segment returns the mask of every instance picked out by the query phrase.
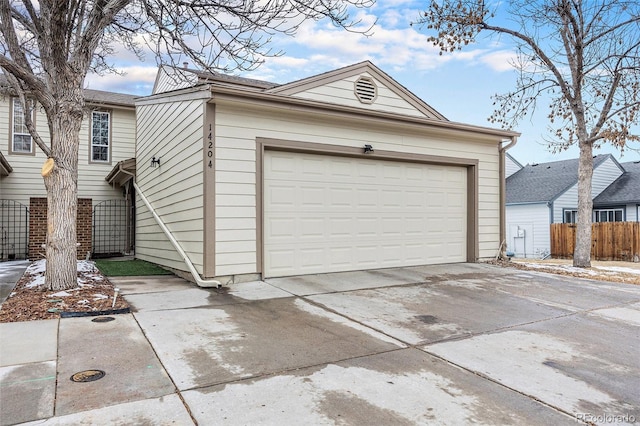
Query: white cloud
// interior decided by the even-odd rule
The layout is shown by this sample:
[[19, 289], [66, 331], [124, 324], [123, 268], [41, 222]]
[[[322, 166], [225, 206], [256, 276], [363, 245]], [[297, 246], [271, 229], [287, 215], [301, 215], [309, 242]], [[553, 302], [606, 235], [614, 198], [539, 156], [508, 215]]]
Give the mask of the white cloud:
[[155, 64], [152, 66], [141, 66], [137, 65], [121, 67], [118, 67], [118, 71], [124, 74], [109, 74], [102, 76], [91, 74], [87, 75], [85, 83], [85, 87], [91, 89], [143, 95], [149, 95], [154, 84], [157, 72], [157, 68]]
[[510, 71], [514, 69], [512, 64], [516, 61], [517, 57], [515, 52], [508, 50], [499, 50], [484, 54], [479, 58], [480, 62], [488, 66], [492, 69], [499, 72]]

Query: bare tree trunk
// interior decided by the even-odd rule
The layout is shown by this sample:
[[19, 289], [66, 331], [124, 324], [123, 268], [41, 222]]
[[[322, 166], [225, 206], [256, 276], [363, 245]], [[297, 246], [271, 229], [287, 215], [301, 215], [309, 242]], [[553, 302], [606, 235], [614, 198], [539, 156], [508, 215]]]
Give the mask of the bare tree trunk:
[[[77, 180], [79, 136], [82, 120], [82, 114], [83, 102], [82, 97], [67, 96], [65, 100], [61, 101], [56, 106], [57, 111], [53, 114], [48, 114], [51, 137], [51, 157], [56, 161], [52, 172], [44, 178], [47, 194], [48, 205], [46, 255], [47, 261], [45, 279], [47, 288], [51, 290], [62, 290], [77, 287], [77, 223]], [[82, 89], [78, 89], [73, 92], [82, 93]]]
[[576, 243], [574, 253], [573, 266], [586, 268], [591, 266], [592, 221], [592, 211], [593, 203], [591, 194], [592, 190], [593, 162], [593, 150], [591, 144], [581, 142], [578, 169], [578, 203], [577, 222]]

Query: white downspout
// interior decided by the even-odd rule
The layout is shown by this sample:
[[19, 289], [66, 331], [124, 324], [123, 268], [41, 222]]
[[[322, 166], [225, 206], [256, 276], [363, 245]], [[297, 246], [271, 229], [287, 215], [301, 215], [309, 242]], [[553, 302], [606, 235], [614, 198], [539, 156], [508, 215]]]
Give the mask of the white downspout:
[[499, 178], [500, 220], [499, 238], [500, 242], [497, 257], [504, 258], [503, 252], [503, 247], [506, 247], [506, 198], [505, 157], [505, 152], [517, 143], [517, 137], [513, 136], [507, 145], [502, 145], [502, 141], [499, 146]]
[[178, 242], [174, 237], [170, 231], [162, 221], [137, 185], [134, 180], [133, 185], [137, 193], [152, 214], [157, 223], [171, 242], [174, 247], [182, 257], [198, 286], [203, 287], [212, 287], [219, 288], [223, 286], [219, 281], [213, 280], [203, 280], [186, 254]]

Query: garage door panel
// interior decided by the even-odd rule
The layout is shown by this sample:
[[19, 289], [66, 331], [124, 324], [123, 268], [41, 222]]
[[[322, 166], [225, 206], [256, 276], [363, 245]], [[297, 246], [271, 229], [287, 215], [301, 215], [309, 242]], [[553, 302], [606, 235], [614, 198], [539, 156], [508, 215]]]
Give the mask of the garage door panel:
[[[264, 165], [264, 276], [279, 276], [364, 269], [466, 261], [466, 171], [465, 167], [443, 166], [295, 153], [276, 152], [277, 161], [273, 161], [271, 151], [266, 151]], [[282, 169], [285, 165], [295, 172], [286, 174]], [[269, 170], [272, 165], [278, 169]]]

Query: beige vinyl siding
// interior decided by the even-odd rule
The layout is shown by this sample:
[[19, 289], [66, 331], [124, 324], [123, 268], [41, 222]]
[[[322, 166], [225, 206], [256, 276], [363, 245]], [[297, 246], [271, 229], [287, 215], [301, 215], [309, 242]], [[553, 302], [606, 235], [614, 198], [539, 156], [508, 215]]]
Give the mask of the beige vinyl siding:
[[[479, 204], [478, 219], [480, 258], [494, 257], [499, 244], [499, 173], [497, 140], [489, 137], [473, 136], [468, 133], [458, 133], [455, 137], [440, 130], [426, 134], [424, 129], [408, 124], [386, 124], [379, 121], [338, 119], [317, 114], [298, 113], [288, 110], [278, 111], [219, 103], [216, 107], [216, 232], [216, 275], [256, 273], [256, 227], [255, 204], [256, 179], [255, 172], [255, 145], [258, 137], [357, 147], [370, 144], [376, 149], [418, 154], [479, 159]], [[242, 214], [234, 214], [237, 208]]]
[[[294, 94], [291, 96], [308, 99], [344, 105], [366, 109], [397, 113], [411, 116], [424, 117], [426, 116], [413, 106], [368, 73], [353, 76]], [[365, 76], [373, 79], [377, 88], [377, 99], [371, 104], [361, 103], [357, 98], [354, 92], [354, 83], [360, 76]]]
[[152, 94], [156, 94], [189, 87], [194, 86], [197, 82], [197, 76], [192, 73], [179, 73], [171, 67], [164, 66], [159, 69], [156, 82], [153, 89]]
[[[107, 163], [89, 163], [90, 136], [89, 125], [90, 113], [83, 121], [80, 137], [78, 175], [78, 197], [83, 198], [92, 198], [94, 206], [97, 202], [113, 199], [123, 199], [122, 189], [110, 187], [104, 179], [117, 162], [135, 156], [135, 113], [133, 109], [126, 109], [103, 107], [111, 113], [111, 161]], [[16, 200], [28, 206], [30, 197], [46, 197], [46, 191], [40, 171], [46, 157], [39, 148], [35, 146], [35, 155], [10, 154], [8, 149], [10, 142], [9, 119], [10, 97], [1, 97], [0, 103], [0, 148], [13, 168], [13, 172], [9, 176], [2, 178], [0, 198]], [[37, 109], [35, 118], [38, 131], [46, 143], [50, 142], [46, 117], [41, 109]]]
[[[203, 225], [203, 142], [204, 102], [200, 99], [138, 105], [137, 178], [137, 184], [189, 257], [199, 273], [203, 275]], [[136, 201], [137, 212], [136, 231], [136, 256], [154, 263], [181, 270], [186, 270], [186, 266], [141, 200]], [[161, 165], [154, 168], [150, 166], [151, 160], [154, 156], [161, 159]]]

